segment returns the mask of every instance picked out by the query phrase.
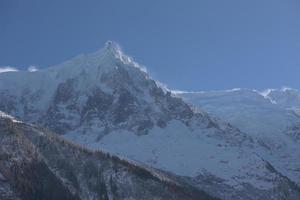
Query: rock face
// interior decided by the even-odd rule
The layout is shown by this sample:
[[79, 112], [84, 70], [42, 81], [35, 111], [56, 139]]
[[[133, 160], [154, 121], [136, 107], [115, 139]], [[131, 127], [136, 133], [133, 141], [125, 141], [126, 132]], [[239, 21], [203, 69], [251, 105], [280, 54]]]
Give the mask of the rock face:
[[0, 123], [0, 199], [6, 200], [10, 199], [35, 200], [43, 199], [47, 200], [108, 199], [172, 199], [188, 199], [211, 200], [215, 199], [203, 192], [196, 189], [181, 181], [174, 176], [165, 174], [164, 172], [149, 168], [147, 169], [139, 165], [122, 160], [120, 158], [98, 151], [91, 151], [77, 145], [71, 143], [43, 129], [27, 124], [19, 122], [15, 122], [11, 119], [1, 117]]
[[284, 171], [273, 168], [273, 163], [268, 160], [274, 158], [266, 156], [263, 152], [267, 151], [260, 142], [250, 134], [243, 132], [223, 120], [213, 117], [200, 109], [196, 109], [152, 79], [144, 69], [121, 51], [117, 44], [108, 42], [104, 48], [94, 53], [86, 55], [81, 55], [59, 65], [35, 72], [12, 72], [0, 74], [0, 110], [10, 114], [21, 120], [43, 126], [76, 143], [95, 150], [101, 149], [130, 160], [138, 161], [153, 167], [174, 173], [197, 187], [223, 199], [268, 199], [278, 200], [283, 198], [293, 200], [299, 197], [298, 189], [291, 180], [291, 176], [285, 177]]
[[172, 119], [177, 119], [187, 123], [196, 114], [180, 98], [176, 98], [165, 92], [150, 78], [148, 74], [128, 57], [124, 55], [116, 44], [108, 42], [104, 48], [93, 54], [79, 56], [60, 65], [44, 70], [32, 73], [25, 73], [25, 72], [5, 74], [0, 77], [0, 110], [11, 114], [26, 121], [38, 123], [51, 129], [58, 133], [63, 134], [72, 131], [90, 132], [91, 127], [97, 127], [97, 133], [99, 128], [105, 127], [104, 135], [112, 129], [128, 130], [137, 134], [145, 134], [156, 125], [162, 127]]

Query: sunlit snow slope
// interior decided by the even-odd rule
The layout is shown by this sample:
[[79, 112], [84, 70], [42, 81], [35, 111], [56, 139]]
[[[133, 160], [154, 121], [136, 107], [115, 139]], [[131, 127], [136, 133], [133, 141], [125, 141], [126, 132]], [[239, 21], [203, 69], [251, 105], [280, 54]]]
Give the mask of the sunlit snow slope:
[[198, 107], [207, 111], [211, 114], [224, 120], [230, 123], [256, 140], [260, 147], [259, 154], [268, 160], [279, 170], [297, 183], [300, 184], [300, 119], [299, 111], [300, 107], [300, 92], [294, 89], [284, 88], [279, 90], [271, 89], [261, 92], [255, 90], [243, 89], [238, 89], [223, 91], [197, 92], [174, 92], [179, 96], [183, 97], [186, 101]]
[[[297, 199], [299, 192], [292, 181], [299, 183], [299, 173], [292, 173], [295, 177], [287, 176], [284, 165], [278, 165], [279, 169], [272, 167], [273, 161], [279, 157], [273, 156], [272, 151], [257, 139], [255, 132], [241, 131], [226, 122], [227, 118], [221, 119], [215, 118], [200, 109], [195, 109], [152, 79], [144, 68], [123, 53], [117, 44], [109, 41], [104, 48], [94, 53], [78, 56], [59, 65], [35, 72], [24, 71], [0, 73], [0, 110], [27, 122], [36, 123], [62, 135], [66, 138], [94, 149], [103, 149], [123, 157], [141, 162], [186, 177], [188, 181], [218, 197], [225, 199], [283, 199]], [[296, 160], [292, 165], [298, 165]]]

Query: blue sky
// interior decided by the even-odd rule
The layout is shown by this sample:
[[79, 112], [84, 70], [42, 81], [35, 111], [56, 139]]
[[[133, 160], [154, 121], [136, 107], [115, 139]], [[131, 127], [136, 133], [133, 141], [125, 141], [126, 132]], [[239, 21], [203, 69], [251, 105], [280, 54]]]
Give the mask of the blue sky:
[[300, 0], [253, 0], [249, 1], [235, 0], [162, 0], [62, 0], [0, 0], [0, 66], [11, 66], [25, 69], [32, 64], [41, 68], [57, 64], [81, 53], [92, 52], [102, 47], [107, 40], [113, 40], [119, 43], [127, 54], [131, 55], [138, 62], [146, 66], [152, 76], [172, 88], [182, 90], [198, 90], [227, 89], [236, 87], [261, 89], [288, 86], [299, 89], [300, 81]]

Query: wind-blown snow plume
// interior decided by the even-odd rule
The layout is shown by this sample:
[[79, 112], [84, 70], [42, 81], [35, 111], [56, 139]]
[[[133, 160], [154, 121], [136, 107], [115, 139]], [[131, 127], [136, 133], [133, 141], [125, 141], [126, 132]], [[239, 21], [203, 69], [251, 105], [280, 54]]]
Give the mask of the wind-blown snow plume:
[[33, 65], [29, 66], [27, 70], [30, 72], [34, 72], [38, 71], [38, 68], [35, 66], [31, 66]]
[[3, 67], [0, 67], [0, 73], [11, 72], [15, 72], [19, 70], [13, 67], [7, 66]]
[[131, 63], [133, 66], [138, 68], [142, 71], [146, 73], [147, 73], [147, 71], [146, 67], [141, 65], [134, 61], [132, 57], [129, 56], [124, 54], [121, 46], [117, 43], [113, 41], [107, 41], [105, 44], [105, 48], [108, 49], [109, 49], [114, 52], [116, 57], [126, 64], [127, 64]]

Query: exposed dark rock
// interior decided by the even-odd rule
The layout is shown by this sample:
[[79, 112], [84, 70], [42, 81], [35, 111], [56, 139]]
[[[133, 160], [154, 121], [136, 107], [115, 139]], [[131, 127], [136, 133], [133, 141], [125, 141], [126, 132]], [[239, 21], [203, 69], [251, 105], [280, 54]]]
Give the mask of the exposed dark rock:
[[174, 176], [155, 169], [145, 168], [136, 164], [131, 163], [114, 156], [98, 151], [90, 151], [78, 145], [73, 144], [45, 130], [26, 124], [15, 123], [8, 119], [0, 118], [0, 151], [2, 155], [0, 161], [0, 172], [5, 178], [0, 180], [0, 195], [1, 199], [6, 199], [10, 199], [8, 195], [4, 198], [1, 192], [1, 180], [7, 180], [13, 192], [12, 197], [19, 197], [23, 200], [38, 200], [43, 199], [47, 200], [74, 199], [101, 199], [105, 200], [112, 199], [118, 200], [125, 199], [141, 199], [148, 200], [157, 199], [165, 200], [169, 199], [176, 200], [211, 200], [215, 199], [203, 192], [194, 188], [188, 184], [181, 182]]

